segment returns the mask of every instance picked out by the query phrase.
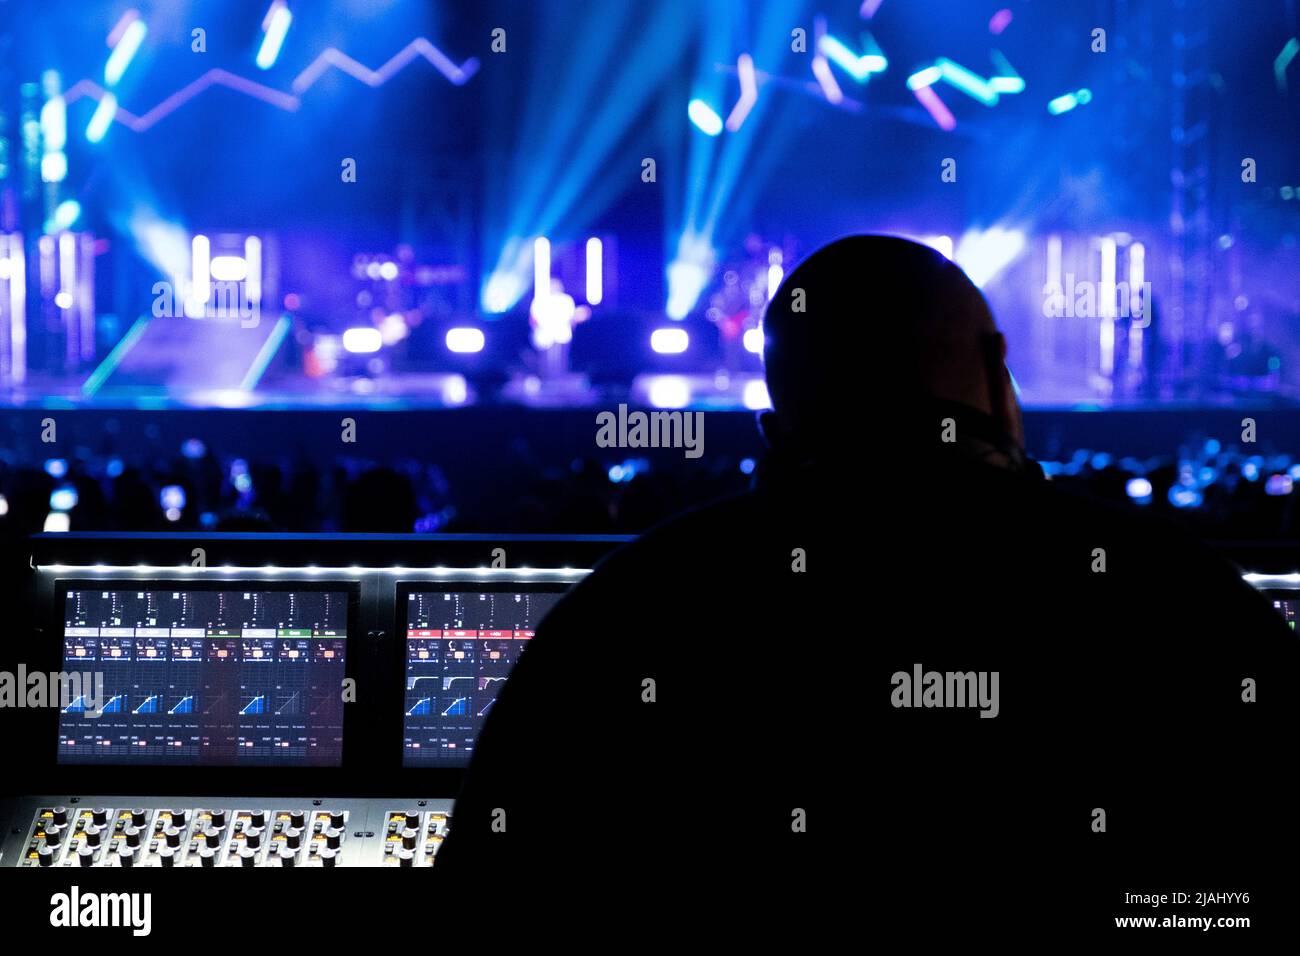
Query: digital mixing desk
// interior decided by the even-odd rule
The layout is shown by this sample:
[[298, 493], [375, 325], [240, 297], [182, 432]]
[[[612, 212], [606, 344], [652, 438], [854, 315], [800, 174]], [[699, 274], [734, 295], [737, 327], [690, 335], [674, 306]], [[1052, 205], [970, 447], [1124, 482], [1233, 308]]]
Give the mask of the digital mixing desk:
[[50, 681], [51, 704], [24, 713], [23, 793], [0, 802], [4, 828], [0, 866], [36, 868], [431, 867], [454, 822], [454, 797], [483, 722], [542, 617], [601, 558], [625, 540], [617, 537], [178, 535], [61, 534], [33, 538], [33, 604], [39, 616], [25, 665], [34, 679]]
[[[0, 868], [89, 869], [433, 867], [455, 820], [454, 800], [480, 730], [542, 618], [597, 562], [627, 539], [617, 537], [495, 536], [56, 534], [32, 538], [30, 606], [36, 613], [32, 634], [8, 643], [29, 688], [48, 683], [47, 699], [8, 713], [6, 729], [6, 791], [0, 798]], [[1234, 557], [1292, 626], [1300, 616], [1300, 578], [1288, 553]]]

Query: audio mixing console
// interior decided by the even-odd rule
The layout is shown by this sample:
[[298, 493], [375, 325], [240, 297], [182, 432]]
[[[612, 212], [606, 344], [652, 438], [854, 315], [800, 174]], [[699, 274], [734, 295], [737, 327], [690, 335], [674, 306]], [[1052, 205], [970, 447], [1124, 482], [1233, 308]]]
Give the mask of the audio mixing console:
[[432, 867], [452, 820], [452, 800], [310, 800], [301, 805], [287, 805], [282, 798], [228, 798], [125, 801], [108, 797], [76, 797], [59, 800], [44, 797], [24, 798], [16, 811], [22, 818], [0, 851], [0, 864], [26, 867], [348, 867], [364, 866]]
[[[454, 798], [482, 727], [542, 620], [576, 582], [624, 539], [609, 537], [178, 535], [59, 534], [33, 537], [33, 599], [42, 626], [27, 641], [29, 671], [84, 675], [76, 693], [28, 717], [15, 734], [24, 794], [0, 800], [0, 867], [56, 870], [431, 867], [454, 824]], [[1260, 565], [1267, 572], [1246, 575], [1292, 623], [1300, 614], [1300, 574]]]
[[128, 535], [61, 534], [33, 538], [34, 598], [43, 625], [31, 642], [30, 671], [80, 676], [75, 690], [37, 716], [23, 736], [35, 740], [27, 795], [0, 801], [0, 867], [72, 869], [432, 867], [453, 823], [453, 801], [479, 731], [544, 615], [620, 538], [441, 536]]

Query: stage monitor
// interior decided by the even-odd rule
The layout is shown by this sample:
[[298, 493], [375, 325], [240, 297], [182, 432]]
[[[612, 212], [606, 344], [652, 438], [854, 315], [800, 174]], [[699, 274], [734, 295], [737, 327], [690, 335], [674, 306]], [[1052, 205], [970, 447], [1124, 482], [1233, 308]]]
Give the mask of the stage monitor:
[[60, 703], [58, 763], [190, 766], [340, 766], [342, 759], [344, 698], [349, 620], [355, 593], [346, 586], [270, 585], [231, 581], [212, 585], [105, 582], [67, 582], [63, 598], [63, 674], [81, 676], [81, 684]]
[[460, 767], [468, 764], [477, 736], [511, 670], [532, 637], [540, 620], [561, 599], [563, 587], [525, 589], [510, 585], [488, 589], [410, 589], [398, 601], [405, 604], [405, 636], [404, 767]]

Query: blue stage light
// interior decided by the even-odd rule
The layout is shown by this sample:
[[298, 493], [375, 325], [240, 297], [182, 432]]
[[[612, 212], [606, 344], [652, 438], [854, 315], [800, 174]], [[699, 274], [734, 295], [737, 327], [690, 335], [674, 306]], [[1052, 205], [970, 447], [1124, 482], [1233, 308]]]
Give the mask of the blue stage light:
[[677, 328], [662, 328], [654, 331], [651, 336], [651, 346], [654, 351], [661, 354], [679, 354], [685, 352], [689, 344], [689, 337], [685, 329]]
[[1092, 98], [1091, 90], [1085, 88], [1072, 93], [1068, 93], [1049, 101], [1048, 110], [1052, 115], [1060, 115], [1074, 109], [1078, 106], [1088, 104]]
[[78, 493], [72, 485], [65, 485], [56, 489], [51, 493], [49, 501], [50, 508], [55, 511], [66, 512], [71, 510], [78, 504]]
[[723, 122], [718, 113], [702, 100], [693, 98], [688, 105], [688, 116], [693, 124], [708, 136], [717, 136], [722, 132]]
[[86, 129], [86, 136], [89, 142], [98, 143], [103, 140], [117, 111], [117, 99], [113, 94], [106, 92], [101, 99]]
[[947, 58], [941, 58], [935, 62], [945, 82], [987, 106], [995, 106], [999, 100], [998, 93], [984, 79], [968, 69]]
[[601, 239], [597, 237], [590, 237], [585, 248], [586, 254], [586, 302], [592, 306], [600, 304], [603, 298], [603, 244]]
[[1146, 504], [1150, 502], [1153, 491], [1152, 483], [1146, 477], [1136, 477], [1129, 480], [1126, 484], [1126, 494], [1132, 499], [1141, 504]]
[[44, 469], [47, 474], [56, 479], [62, 478], [68, 473], [68, 464], [66, 459], [58, 458], [53, 458], [45, 461], [44, 465]]
[[507, 311], [517, 303], [523, 292], [523, 285], [518, 276], [508, 272], [497, 272], [490, 276], [485, 286], [482, 301], [483, 308], [487, 313], [499, 314]]
[[160, 503], [164, 510], [169, 511], [173, 509], [180, 510], [184, 508], [186, 503], [186, 496], [183, 487], [178, 485], [167, 485], [162, 488], [160, 494]]
[[107, 86], [116, 86], [138, 50], [147, 33], [147, 27], [143, 20], [135, 19], [127, 25], [111, 53], [105, 66], [104, 77]]
[[268, 12], [264, 22], [264, 37], [255, 59], [257, 66], [264, 71], [270, 69], [277, 60], [292, 20], [292, 14], [281, 0], [275, 0]]
[[1022, 231], [995, 226], [987, 230], [969, 229], [958, 242], [953, 257], [977, 287], [982, 288], [1023, 252], [1027, 239]]
[[821, 37], [817, 50], [847, 73], [858, 83], [865, 83], [869, 78], [872, 70], [863, 62], [864, 58], [860, 57], [836, 38], [828, 34]]
[[1290, 495], [1293, 490], [1293, 478], [1288, 474], [1274, 474], [1269, 477], [1265, 484], [1265, 491], [1266, 495], [1275, 496], [1283, 496]]
[[345, 350], [355, 354], [368, 354], [378, 352], [382, 346], [382, 336], [378, 329], [371, 327], [355, 327], [345, 330], [342, 337], [342, 343]]
[[456, 353], [476, 353], [483, 350], [485, 343], [485, 336], [481, 329], [470, 327], [456, 327], [448, 330], [445, 337], [446, 348], [450, 351]]

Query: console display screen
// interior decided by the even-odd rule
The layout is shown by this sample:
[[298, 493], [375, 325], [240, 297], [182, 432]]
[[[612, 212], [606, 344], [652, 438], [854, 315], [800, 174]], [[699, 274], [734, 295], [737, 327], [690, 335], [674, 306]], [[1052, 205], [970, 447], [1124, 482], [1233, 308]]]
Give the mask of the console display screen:
[[462, 766], [468, 763], [478, 733], [507, 677], [542, 617], [562, 597], [561, 593], [501, 591], [412, 591], [406, 598], [406, 684], [404, 730], [404, 766]]
[[116, 585], [71, 587], [65, 596], [62, 671], [69, 686], [60, 704], [59, 763], [243, 766], [340, 766], [342, 757], [343, 703], [350, 594], [346, 591], [277, 589], [157, 590]]

